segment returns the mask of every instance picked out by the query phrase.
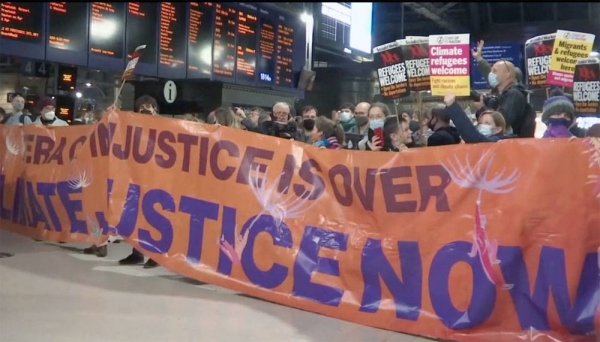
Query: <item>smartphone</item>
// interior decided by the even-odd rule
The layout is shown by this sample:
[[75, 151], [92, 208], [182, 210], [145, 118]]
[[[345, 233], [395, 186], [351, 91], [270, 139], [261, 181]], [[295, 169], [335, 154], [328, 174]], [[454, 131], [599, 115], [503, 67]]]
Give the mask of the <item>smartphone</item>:
[[372, 141], [374, 136], [376, 136], [378, 137], [380, 142], [376, 145], [382, 148], [383, 144], [383, 130], [382, 128], [378, 128], [376, 129], [369, 129], [368, 134], [368, 140], [371, 141]]

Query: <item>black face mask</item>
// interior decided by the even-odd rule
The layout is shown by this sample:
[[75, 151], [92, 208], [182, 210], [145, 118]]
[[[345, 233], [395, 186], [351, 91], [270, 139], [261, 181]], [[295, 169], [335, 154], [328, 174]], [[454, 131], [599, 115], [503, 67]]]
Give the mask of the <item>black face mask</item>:
[[314, 128], [315, 124], [315, 120], [311, 119], [304, 119], [303, 122], [303, 126], [306, 131], [312, 131]]
[[414, 121], [414, 120], [409, 122], [409, 130], [410, 128], [411, 132], [415, 132], [419, 131], [420, 126], [418, 121]]
[[355, 116], [355, 122], [358, 127], [361, 127], [367, 124], [368, 122], [369, 121], [367, 116]]
[[144, 108], [140, 110], [140, 113], [145, 114], [152, 114], [152, 111], [146, 108]]

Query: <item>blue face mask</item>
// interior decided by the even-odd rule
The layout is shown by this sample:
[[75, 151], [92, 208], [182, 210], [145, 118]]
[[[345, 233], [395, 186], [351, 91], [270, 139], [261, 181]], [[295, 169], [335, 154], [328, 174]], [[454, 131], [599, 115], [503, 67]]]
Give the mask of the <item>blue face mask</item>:
[[490, 72], [488, 75], [488, 82], [491, 87], [494, 88], [497, 86], [498, 86], [499, 83], [497, 75], [494, 73]]
[[374, 119], [369, 121], [369, 125], [370, 129], [374, 130], [378, 129], [383, 128], [384, 124], [384, 120], [382, 119]]
[[548, 126], [563, 126], [568, 128], [571, 124], [571, 120], [570, 120], [566, 118], [549, 118], [548, 121]]

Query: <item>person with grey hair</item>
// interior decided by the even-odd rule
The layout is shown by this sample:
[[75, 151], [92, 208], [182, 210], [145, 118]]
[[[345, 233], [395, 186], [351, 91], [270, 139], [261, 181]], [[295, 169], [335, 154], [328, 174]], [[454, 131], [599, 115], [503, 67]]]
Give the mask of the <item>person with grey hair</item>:
[[278, 102], [273, 105], [273, 110], [271, 116], [272, 120], [262, 122], [255, 124], [252, 119], [245, 115], [244, 111], [239, 111], [239, 115], [243, 118], [242, 125], [249, 131], [272, 136], [300, 141], [305, 141], [301, 130], [299, 130], [296, 122], [290, 120], [291, 110], [291, 106], [285, 102]]

